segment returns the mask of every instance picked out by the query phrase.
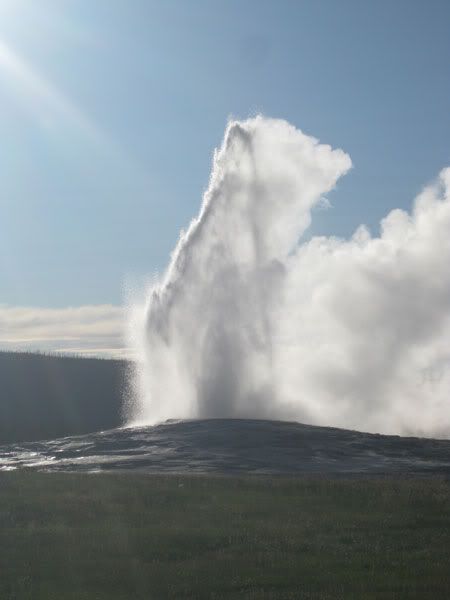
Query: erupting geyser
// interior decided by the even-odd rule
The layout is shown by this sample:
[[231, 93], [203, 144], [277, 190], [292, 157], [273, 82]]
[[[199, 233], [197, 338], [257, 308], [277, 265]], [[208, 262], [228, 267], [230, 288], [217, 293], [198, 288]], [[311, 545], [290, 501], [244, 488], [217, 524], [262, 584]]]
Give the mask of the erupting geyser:
[[411, 215], [395, 209], [382, 221], [380, 237], [372, 238], [366, 228], [361, 226], [349, 240], [319, 237], [302, 244], [300, 238], [311, 222], [311, 212], [352, 165], [346, 153], [318, 143], [286, 122], [259, 117], [229, 124], [220, 150], [215, 153], [210, 183], [198, 217], [182, 232], [164, 277], [151, 287], [144, 309], [134, 306], [134, 340], [140, 356], [137, 397], [129, 419], [150, 424], [170, 418], [249, 417], [298, 420], [311, 423], [394, 433], [445, 434], [450, 432], [450, 201], [450, 169], [443, 170], [437, 183], [425, 189], [417, 199]]

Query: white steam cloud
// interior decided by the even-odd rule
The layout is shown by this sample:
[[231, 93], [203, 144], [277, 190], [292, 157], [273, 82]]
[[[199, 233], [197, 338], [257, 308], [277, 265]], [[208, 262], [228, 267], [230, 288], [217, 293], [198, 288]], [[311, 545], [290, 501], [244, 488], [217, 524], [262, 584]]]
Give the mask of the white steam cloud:
[[441, 435], [450, 434], [450, 169], [443, 170], [437, 183], [429, 187], [417, 198], [411, 214], [395, 209], [381, 223], [381, 236], [373, 239], [362, 225], [349, 240], [322, 237], [300, 244], [301, 237], [311, 222], [311, 211], [352, 165], [347, 154], [322, 144], [283, 121], [259, 117], [229, 124], [221, 149], [215, 154], [210, 182], [199, 215], [181, 235], [164, 278], [152, 286], [145, 306], [133, 308], [134, 342], [141, 358], [138, 376], [139, 389], [130, 420], [151, 423], [171, 418], [242, 417], [285, 419], [371, 431]]

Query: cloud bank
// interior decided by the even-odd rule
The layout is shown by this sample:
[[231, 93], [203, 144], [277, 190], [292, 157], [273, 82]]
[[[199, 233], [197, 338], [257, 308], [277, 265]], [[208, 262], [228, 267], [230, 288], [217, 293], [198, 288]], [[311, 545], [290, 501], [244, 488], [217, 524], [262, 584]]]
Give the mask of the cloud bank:
[[182, 232], [164, 277], [151, 287], [144, 307], [134, 306], [131, 331], [142, 365], [138, 373], [138, 394], [130, 420], [151, 423], [170, 418], [215, 417], [250, 417], [288, 419], [380, 432], [443, 435], [450, 433], [450, 268], [450, 169], [443, 170], [437, 182], [426, 188], [415, 201], [411, 214], [395, 209], [382, 221], [380, 237], [373, 237], [362, 225], [349, 240], [321, 237], [301, 244], [301, 238], [311, 221], [311, 212], [352, 165], [347, 154], [322, 144], [283, 121], [259, 117], [229, 124], [221, 147], [215, 154], [210, 182], [198, 217]]
[[109, 305], [104, 305], [73, 307], [58, 309], [27, 307], [0, 306], [0, 348], [7, 350], [33, 350], [91, 355], [115, 358], [126, 356], [127, 352], [125, 348], [123, 337], [124, 321], [124, 310], [120, 307]]

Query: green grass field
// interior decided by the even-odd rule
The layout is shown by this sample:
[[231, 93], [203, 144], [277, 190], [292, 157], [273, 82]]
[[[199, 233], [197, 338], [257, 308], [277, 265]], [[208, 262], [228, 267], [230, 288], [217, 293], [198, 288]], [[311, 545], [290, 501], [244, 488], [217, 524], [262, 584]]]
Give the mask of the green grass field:
[[339, 599], [450, 598], [450, 482], [441, 480], [317, 480], [305, 479], [192, 477], [169, 476], [44, 474], [20, 472], [0, 474], [0, 599], [41, 600], [221, 599]]

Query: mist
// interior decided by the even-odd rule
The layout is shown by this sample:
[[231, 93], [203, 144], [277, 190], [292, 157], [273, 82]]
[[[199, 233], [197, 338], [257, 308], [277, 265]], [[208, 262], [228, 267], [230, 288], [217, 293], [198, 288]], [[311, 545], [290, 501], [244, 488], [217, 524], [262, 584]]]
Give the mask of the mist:
[[450, 169], [446, 169], [413, 202], [411, 212], [395, 209], [382, 220], [378, 238], [361, 225], [350, 239], [319, 237], [301, 241], [315, 210], [353, 164], [347, 153], [323, 144], [284, 121], [259, 117], [229, 123], [221, 147], [215, 152], [210, 180], [198, 215], [181, 234], [165, 274], [150, 286], [143, 301], [136, 299], [130, 308], [130, 342], [138, 356], [135, 392], [128, 414], [131, 423], [151, 424], [168, 419], [231, 417], [279, 419], [387, 433], [448, 436], [450, 429], [448, 394], [450, 387]]

